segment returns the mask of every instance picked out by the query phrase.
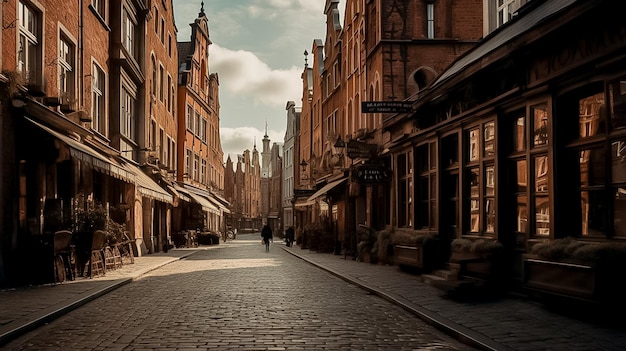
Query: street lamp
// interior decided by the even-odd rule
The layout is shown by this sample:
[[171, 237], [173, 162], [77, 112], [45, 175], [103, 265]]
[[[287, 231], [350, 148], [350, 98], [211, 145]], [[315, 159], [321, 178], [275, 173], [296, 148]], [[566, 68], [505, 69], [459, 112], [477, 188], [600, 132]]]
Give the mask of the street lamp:
[[306, 171], [307, 166], [309, 165], [307, 163], [303, 158], [300, 164], [299, 164], [301, 168], [301, 173], [303, 173], [303, 175]]
[[341, 163], [341, 167], [343, 167], [343, 150], [346, 146], [346, 144], [342, 139], [340, 135], [339, 135], [336, 141], [333, 146], [337, 152], [337, 154], [339, 157]]

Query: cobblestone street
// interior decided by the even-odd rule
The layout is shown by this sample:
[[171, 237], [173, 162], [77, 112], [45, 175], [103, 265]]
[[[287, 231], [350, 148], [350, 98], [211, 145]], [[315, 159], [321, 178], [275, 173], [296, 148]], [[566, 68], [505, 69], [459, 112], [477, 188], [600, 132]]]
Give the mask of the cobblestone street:
[[204, 349], [229, 350], [470, 350], [470, 348], [399, 307], [344, 281], [289, 254], [274, 244], [268, 254], [256, 236], [242, 236], [235, 240], [212, 247], [148, 273], [141, 278], [81, 307], [54, 321], [22, 336], [5, 345], [3, 349], [22, 350], [153, 350], [170, 349], [191, 350]]

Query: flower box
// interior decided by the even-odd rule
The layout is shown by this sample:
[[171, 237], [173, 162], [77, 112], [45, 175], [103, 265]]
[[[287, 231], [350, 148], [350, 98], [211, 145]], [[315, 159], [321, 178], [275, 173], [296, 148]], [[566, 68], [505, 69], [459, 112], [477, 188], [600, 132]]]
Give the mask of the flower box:
[[530, 254], [525, 254], [523, 258], [523, 270], [524, 284], [528, 289], [545, 294], [599, 302], [615, 302], [622, 301], [626, 291], [626, 282], [620, 278], [626, 265], [626, 245], [617, 243], [607, 242], [594, 243], [574, 239], [569, 237], [540, 243], [531, 248]]

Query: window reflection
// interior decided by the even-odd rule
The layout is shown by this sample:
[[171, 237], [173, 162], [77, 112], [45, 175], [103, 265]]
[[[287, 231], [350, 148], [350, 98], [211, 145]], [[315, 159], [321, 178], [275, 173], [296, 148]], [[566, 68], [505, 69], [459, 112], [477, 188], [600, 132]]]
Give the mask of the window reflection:
[[485, 168], [485, 190], [486, 196], [493, 196], [495, 192], [495, 175], [494, 166], [489, 166]]
[[521, 233], [525, 233], [527, 229], [528, 216], [527, 213], [527, 196], [517, 196], [517, 231]]
[[540, 156], [535, 158], [535, 192], [547, 192], [549, 188], [548, 185], [548, 160], [547, 156]]
[[618, 140], [613, 142], [611, 146], [612, 162], [612, 177], [613, 183], [626, 183], [626, 140]]
[[533, 128], [534, 146], [548, 145], [549, 126], [548, 121], [548, 113], [546, 104], [541, 104], [531, 108], [531, 114], [533, 117]]
[[494, 155], [495, 151], [495, 122], [487, 122], [484, 127], [484, 156], [488, 157]]
[[579, 120], [580, 130], [579, 134], [581, 138], [593, 136], [605, 132], [603, 120], [601, 114], [604, 110], [605, 106], [604, 97], [604, 93], [602, 92], [579, 100]]
[[526, 192], [527, 190], [527, 163], [525, 159], [521, 160], [516, 161], [516, 165], [517, 185], [517, 192]]
[[626, 81], [620, 80], [612, 83], [609, 87], [610, 100], [612, 109], [611, 114], [611, 127], [615, 129], [620, 128], [626, 127]]
[[626, 186], [616, 187], [614, 194], [615, 198], [614, 219], [614, 228], [616, 236], [626, 236]]
[[477, 128], [469, 131], [469, 161], [477, 161], [479, 158], [478, 149], [479, 151], [479, 129]]

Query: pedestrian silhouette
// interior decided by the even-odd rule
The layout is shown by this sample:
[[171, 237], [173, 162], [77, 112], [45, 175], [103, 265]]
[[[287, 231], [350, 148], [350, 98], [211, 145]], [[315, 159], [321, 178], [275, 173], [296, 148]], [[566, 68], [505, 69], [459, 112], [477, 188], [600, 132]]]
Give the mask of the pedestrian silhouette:
[[295, 237], [295, 231], [293, 227], [291, 226], [285, 231], [286, 246], [291, 247]]
[[273, 238], [272, 233], [272, 229], [268, 226], [270, 225], [265, 224], [262, 229], [261, 234], [261, 235], [263, 239], [263, 243], [265, 244], [266, 252], [269, 251], [270, 240], [271, 242]]

